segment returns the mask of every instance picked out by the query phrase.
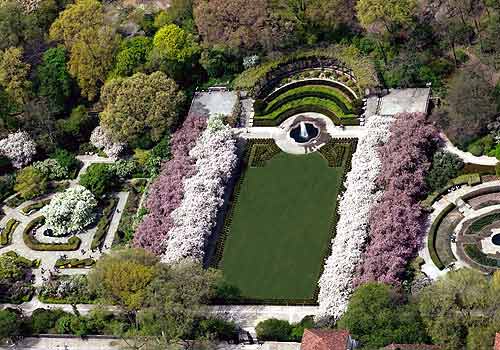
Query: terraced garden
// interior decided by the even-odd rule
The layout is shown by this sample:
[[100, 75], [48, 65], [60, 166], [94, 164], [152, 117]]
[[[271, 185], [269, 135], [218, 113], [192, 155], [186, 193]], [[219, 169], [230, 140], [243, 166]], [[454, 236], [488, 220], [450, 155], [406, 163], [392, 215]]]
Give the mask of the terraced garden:
[[271, 140], [256, 140], [251, 142], [247, 148], [245, 160], [245, 168], [239, 182], [234, 191], [232, 205], [226, 219], [224, 230], [218, 244], [216, 256], [213, 263], [222, 269], [228, 283], [238, 288], [241, 294], [238, 302], [248, 303], [316, 303], [317, 282], [320, 275], [324, 257], [328, 254], [329, 243], [335, 231], [337, 198], [342, 190], [343, 177], [350, 166], [351, 157], [355, 147], [355, 140], [338, 140], [332, 141], [318, 152], [297, 156], [281, 152]]
[[335, 124], [352, 125], [358, 125], [359, 121], [356, 114], [356, 96], [343, 85], [329, 81], [314, 80], [312, 81], [304, 81], [290, 84], [272, 93], [262, 100], [256, 100], [254, 107], [255, 111], [254, 122], [255, 126], [274, 126], [278, 125], [287, 118], [300, 113], [311, 112], [316, 112], [324, 114], [331, 119]]

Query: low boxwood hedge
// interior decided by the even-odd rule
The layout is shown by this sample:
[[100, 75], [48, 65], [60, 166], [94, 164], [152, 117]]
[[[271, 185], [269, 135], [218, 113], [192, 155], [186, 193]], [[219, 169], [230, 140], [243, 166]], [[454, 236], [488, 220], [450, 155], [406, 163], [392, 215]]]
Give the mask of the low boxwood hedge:
[[15, 258], [17, 261], [23, 265], [28, 268], [37, 268], [41, 265], [41, 261], [40, 259], [30, 260], [24, 257], [19, 255], [14, 251], [10, 251], [5, 253], [5, 255]]
[[290, 90], [270, 101], [260, 114], [257, 108], [255, 111], [256, 115], [262, 115], [271, 113], [287, 103], [291, 102], [291, 101], [308, 97], [312, 97], [321, 98], [326, 100], [330, 100], [335, 103], [340, 107], [344, 114], [353, 114], [353, 106], [351, 101], [337, 89], [329, 87], [310, 85]]
[[344, 113], [344, 112], [337, 104], [332, 101], [328, 99], [321, 98], [315, 97], [306, 97], [298, 99], [294, 99], [282, 105], [278, 108], [267, 114], [263, 115], [255, 115], [254, 120], [259, 119], [274, 119], [278, 118], [281, 114], [285, 113], [289, 110], [297, 108], [304, 105], [317, 105], [329, 110], [335, 115], [340, 118], [352, 118], [357, 117], [353, 114]]
[[439, 270], [443, 270], [445, 267], [443, 263], [439, 257], [435, 244], [437, 233], [439, 228], [444, 218], [456, 207], [454, 203], [450, 203], [436, 218], [432, 224], [428, 236], [428, 247], [431, 258], [433, 262]]
[[108, 200], [105, 208], [103, 210], [102, 215], [97, 225], [97, 229], [93, 238], [91, 245], [92, 250], [100, 248], [103, 244], [108, 230], [110, 225], [114, 210], [118, 202], [117, 198], [113, 197]]
[[500, 260], [489, 256], [484, 253], [474, 244], [467, 244], [465, 245], [464, 246], [464, 250], [466, 254], [470, 259], [479, 264], [482, 265], [489, 267], [496, 267], [494, 268], [500, 267]]
[[451, 188], [455, 186], [466, 185], [473, 186], [481, 183], [481, 176], [477, 172], [472, 174], [467, 174], [461, 175], [449, 181], [446, 186], [429, 194], [426, 199], [421, 202], [421, 205], [426, 208], [431, 208], [434, 203], [442, 196], [446, 194]]
[[73, 258], [71, 259], [58, 259], [55, 264], [55, 267], [60, 268], [79, 268], [90, 267], [94, 265], [95, 265], [96, 261], [95, 260], [90, 258], [82, 259]]
[[21, 209], [21, 212], [26, 215], [29, 215], [39, 210], [50, 203], [50, 199], [49, 199], [41, 201], [37, 202], [36, 202], [26, 206]]
[[31, 249], [37, 251], [73, 251], [79, 249], [81, 243], [81, 239], [75, 236], [70, 237], [66, 243], [43, 243], [38, 241], [33, 235], [33, 230], [40, 226], [44, 224], [45, 220], [44, 216], [41, 216], [34, 219], [28, 223], [23, 233], [23, 239], [25, 244]]
[[340, 118], [333, 112], [329, 109], [325, 107], [315, 104], [310, 104], [308, 105], [300, 105], [294, 108], [285, 111], [274, 119], [260, 118], [254, 118], [254, 126], [277, 126], [281, 123], [288, 118], [297, 114], [311, 112], [321, 113], [333, 121], [337, 125], [342, 124], [346, 126], [353, 125], [360, 125], [360, 120], [353, 115], [349, 116], [344, 116]]
[[12, 218], [7, 221], [6, 225], [2, 231], [0, 235], [0, 244], [5, 246], [6, 245], [10, 244], [12, 240], [12, 235], [15, 230], [19, 224], [20, 222], [13, 218]]
[[307, 79], [290, 83], [284, 86], [279, 88], [268, 95], [263, 97], [263, 101], [271, 101], [283, 94], [291, 90], [311, 85], [318, 86], [330, 87], [338, 90], [351, 101], [357, 98], [345, 85], [335, 81], [322, 79]]

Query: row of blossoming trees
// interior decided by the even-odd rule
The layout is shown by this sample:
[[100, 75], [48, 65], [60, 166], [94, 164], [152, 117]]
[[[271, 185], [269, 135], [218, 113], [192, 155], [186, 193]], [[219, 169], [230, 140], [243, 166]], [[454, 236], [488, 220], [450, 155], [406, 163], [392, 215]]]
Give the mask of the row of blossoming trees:
[[345, 311], [350, 297], [356, 285], [369, 281], [379, 281], [397, 285], [401, 283], [408, 263], [417, 253], [425, 233], [426, 217], [418, 202], [426, 191], [424, 178], [429, 169], [432, 155], [440, 143], [438, 131], [428, 123], [424, 114], [413, 114], [406, 113], [391, 117], [372, 116], [367, 123], [368, 135], [361, 139], [345, 184], [346, 190], [339, 203], [339, 212], [340, 216], [337, 226], [337, 234], [332, 243], [332, 254], [326, 261], [323, 274], [319, 282], [320, 290], [318, 300], [320, 307], [319, 319], [332, 317], [337, 320]]
[[211, 233], [215, 225], [218, 211], [222, 204], [225, 188], [237, 161], [235, 139], [229, 127], [223, 124], [221, 116], [213, 116], [208, 120], [195, 116], [189, 116], [179, 130], [172, 137], [172, 158], [163, 165], [161, 173], [151, 186], [146, 206], [149, 212], [137, 230], [134, 239], [134, 245], [147, 249], [158, 255], [162, 255], [162, 259], [167, 262], [175, 262], [187, 257], [202, 260], [205, 240]]

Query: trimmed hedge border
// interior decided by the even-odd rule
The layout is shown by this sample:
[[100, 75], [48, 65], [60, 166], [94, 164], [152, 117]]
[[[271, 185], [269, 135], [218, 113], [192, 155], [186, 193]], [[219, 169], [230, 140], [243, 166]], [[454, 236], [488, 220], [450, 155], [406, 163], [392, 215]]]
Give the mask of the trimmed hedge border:
[[49, 199], [45, 200], [44, 200], [34, 203], [33, 203], [24, 207], [20, 210], [24, 215], [30, 215], [37, 211], [41, 209], [45, 206], [49, 204], [51, 200]]
[[67, 243], [44, 243], [40, 242], [33, 236], [32, 231], [37, 227], [43, 225], [45, 221], [45, 217], [41, 216], [34, 219], [28, 223], [23, 233], [23, 239], [25, 244], [31, 249], [37, 251], [73, 251], [78, 250], [81, 244], [81, 239], [75, 236], [70, 237]]
[[[252, 154], [252, 149], [257, 145], [262, 144], [271, 146], [270, 143], [276, 143], [271, 139], [250, 139], [247, 143], [243, 158], [238, 181], [237, 181], [230, 198], [228, 210], [224, 219], [224, 224], [218, 239], [214, 253], [210, 259], [209, 266], [216, 268], [220, 268], [219, 264], [222, 259], [226, 239], [229, 235], [235, 208], [239, 197], [242, 185], [244, 181], [247, 168], [249, 167]], [[319, 286], [316, 285], [314, 295], [309, 299], [267, 299], [245, 298], [239, 298], [227, 300], [223, 299], [212, 299], [211, 304], [248, 305], [317, 305], [317, 299], [319, 292]], [[341, 139], [333, 139], [327, 144], [331, 147], [336, 144], [344, 145], [349, 143], [351, 152], [349, 154], [345, 154], [342, 163], [344, 167], [340, 187], [341, 193], [344, 189], [344, 182], [347, 174], [351, 168], [352, 156], [356, 150], [358, 140], [354, 138], [345, 138]], [[330, 236], [332, 240], [336, 235], [336, 225], [338, 218], [338, 204], [335, 210], [332, 214], [330, 226]], [[324, 264], [323, 260], [331, 254], [331, 244], [327, 245], [321, 260], [321, 268], [319, 275], [323, 273]], [[330, 159], [326, 158], [330, 165]]]
[[107, 205], [103, 210], [102, 215], [97, 225], [97, 229], [92, 240], [91, 249], [94, 250], [100, 248], [103, 244], [113, 216], [118, 200], [116, 197], [113, 197], [108, 200]]
[[3, 247], [4, 246], [11, 244], [12, 240], [12, 235], [15, 230], [20, 223], [20, 222], [13, 218], [12, 218], [7, 221], [5, 228], [2, 231], [0, 235], [0, 243]]
[[281, 150], [272, 139], [267, 139], [261, 143], [257, 143], [252, 146], [250, 153], [249, 161], [250, 167], [264, 167], [267, 161], [271, 159], [276, 155], [282, 152]]
[[464, 251], [467, 256], [473, 261], [478, 264], [483, 266], [488, 267], [500, 268], [500, 260], [491, 257], [484, 253], [478, 248], [476, 244], [464, 244]]
[[352, 125], [359, 125], [360, 123], [359, 119], [353, 116], [349, 117], [339, 118], [337, 115], [327, 108], [317, 105], [301, 105], [299, 107], [287, 110], [274, 119], [254, 118], [254, 126], [277, 126], [281, 123], [288, 118], [297, 114], [303, 113], [312, 112], [320, 113], [331, 119], [336, 125], [342, 124], [347, 126]]
[[55, 267], [60, 268], [66, 269], [67, 268], [79, 268], [90, 267], [94, 265], [95, 265], [96, 261], [95, 260], [90, 258], [82, 259], [73, 258], [71, 259], [58, 259], [55, 264]]
[[443, 270], [445, 267], [440, 258], [435, 245], [436, 238], [438, 230], [443, 220], [450, 212], [456, 208], [456, 204], [450, 203], [436, 218], [432, 224], [428, 236], [428, 248], [431, 258], [433, 262], [439, 270]]
[[346, 88], [343, 84], [331, 80], [317, 79], [308, 79], [290, 83], [279, 88], [268, 95], [261, 100], [266, 101], [271, 101], [275, 99], [279, 96], [290, 90], [311, 85], [314, 86], [325, 86], [335, 88], [341, 91], [345, 96], [349, 98], [351, 102], [357, 99], [350, 90]]
[[39, 259], [31, 260], [19, 255], [14, 251], [9, 251], [3, 254], [12, 257], [16, 259], [27, 268], [37, 268], [41, 265], [41, 260]]

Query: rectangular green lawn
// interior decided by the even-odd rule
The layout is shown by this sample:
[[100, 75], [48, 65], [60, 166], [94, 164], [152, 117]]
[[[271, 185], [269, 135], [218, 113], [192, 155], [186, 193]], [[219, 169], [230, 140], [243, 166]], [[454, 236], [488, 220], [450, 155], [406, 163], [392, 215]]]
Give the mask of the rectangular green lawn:
[[339, 167], [329, 167], [327, 162], [320, 153], [317, 152], [299, 156], [281, 153], [275, 156], [262, 167], [247, 167], [235, 206], [229, 231], [225, 241], [223, 253], [219, 265], [228, 283], [239, 288], [242, 299], [261, 300], [313, 300], [325, 256], [329, 249], [331, 237], [331, 227], [344, 169]]

